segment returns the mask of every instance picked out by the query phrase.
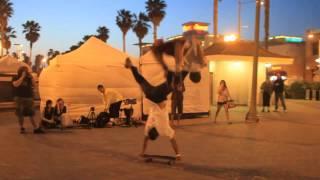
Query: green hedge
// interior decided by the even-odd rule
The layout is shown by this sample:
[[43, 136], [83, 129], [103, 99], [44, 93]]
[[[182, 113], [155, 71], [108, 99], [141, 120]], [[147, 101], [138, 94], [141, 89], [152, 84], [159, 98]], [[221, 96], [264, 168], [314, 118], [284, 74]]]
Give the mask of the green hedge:
[[319, 82], [315, 83], [311, 83], [300, 81], [296, 81], [294, 82], [288, 86], [286, 86], [286, 94], [287, 98], [298, 99], [305, 99], [305, 95], [306, 89], [310, 89], [319, 90], [320, 88], [320, 84]]

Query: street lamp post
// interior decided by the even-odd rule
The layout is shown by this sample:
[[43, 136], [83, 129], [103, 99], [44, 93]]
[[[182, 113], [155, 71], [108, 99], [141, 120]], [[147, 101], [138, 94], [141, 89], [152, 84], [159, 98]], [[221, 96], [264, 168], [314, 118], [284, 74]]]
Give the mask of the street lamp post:
[[257, 115], [256, 104], [257, 106], [257, 84], [258, 68], [259, 48], [259, 43], [260, 35], [259, 37], [260, 29], [260, 14], [261, 4], [261, 0], [257, 0], [256, 3], [256, 7], [255, 26], [255, 51], [253, 61], [253, 68], [252, 79], [251, 98], [249, 112], [247, 113], [246, 120], [248, 122], [257, 122], [260, 120], [259, 119]]
[[209, 63], [209, 70], [210, 84], [209, 88], [210, 94], [209, 99], [210, 97], [209, 105], [210, 103], [209, 115], [209, 119], [212, 120], [214, 119], [214, 76], [215, 66], [215, 62], [211, 61]]

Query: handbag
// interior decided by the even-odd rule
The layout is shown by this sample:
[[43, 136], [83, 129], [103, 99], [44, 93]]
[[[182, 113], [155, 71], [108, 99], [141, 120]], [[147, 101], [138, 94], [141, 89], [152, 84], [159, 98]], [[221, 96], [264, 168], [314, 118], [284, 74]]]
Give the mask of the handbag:
[[155, 140], [158, 138], [159, 134], [156, 128], [154, 127], [150, 129], [148, 133], [148, 135], [149, 139], [154, 141]]
[[235, 108], [237, 106], [234, 102], [233, 100], [229, 100], [228, 102], [227, 100], [227, 105], [228, 109]]

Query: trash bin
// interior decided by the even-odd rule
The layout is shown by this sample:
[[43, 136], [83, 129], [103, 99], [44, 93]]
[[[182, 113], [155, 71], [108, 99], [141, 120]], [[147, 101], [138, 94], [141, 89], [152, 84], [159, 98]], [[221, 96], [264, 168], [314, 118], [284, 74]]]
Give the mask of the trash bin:
[[310, 100], [311, 99], [310, 96], [310, 89], [306, 89], [305, 94], [305, 100]]
[[317, 90], [313, 89], [312, 90], [312, 100], [316, 100], [316, 96]]

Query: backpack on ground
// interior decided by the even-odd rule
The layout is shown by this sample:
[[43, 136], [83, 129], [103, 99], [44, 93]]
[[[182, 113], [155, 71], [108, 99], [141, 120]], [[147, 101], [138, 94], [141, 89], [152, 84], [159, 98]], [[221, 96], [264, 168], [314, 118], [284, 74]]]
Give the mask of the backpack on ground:
[[106, 112], [101, 112], [97, 117], [95, 127], [98, 128], [104, 128], [109, 121], [110, 121], [109, 114]]

